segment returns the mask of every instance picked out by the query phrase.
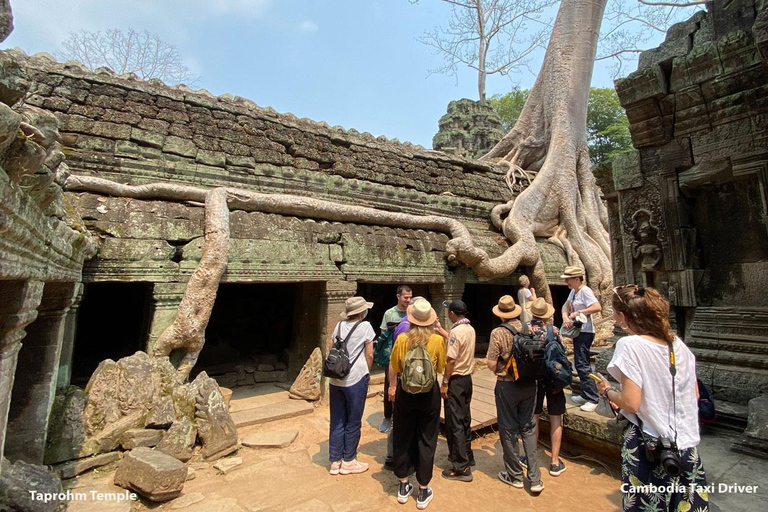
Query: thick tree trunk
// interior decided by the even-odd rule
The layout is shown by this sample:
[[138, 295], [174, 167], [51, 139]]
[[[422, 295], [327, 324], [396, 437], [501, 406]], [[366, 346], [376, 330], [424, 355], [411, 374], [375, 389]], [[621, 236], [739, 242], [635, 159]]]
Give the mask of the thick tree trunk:
[[545, 237], [565, 251], [571, 264], [582, 265], [586, 270], [589, 283], [600, 296], [605, 310], [612, 281], [610, 262], [610, 247], [607, 229], [607, 214], [591, 171], [586, 142], [586, 119], [589, 89], [600, 27], [606, 0], [562, 0], [541, 71], [517, 122], [512, 130], [482, 160], [521, 168], [534, 177], [532, 184], [512, 202], [497, 207], [498, 225], [513, 244], [502, 256], [491, 260], [481, 254], [481, 275], [488, 277], [507, 275], [520, 265], [534, 267], [533, 280], [537, 290], [548, 290], [535, 238]]

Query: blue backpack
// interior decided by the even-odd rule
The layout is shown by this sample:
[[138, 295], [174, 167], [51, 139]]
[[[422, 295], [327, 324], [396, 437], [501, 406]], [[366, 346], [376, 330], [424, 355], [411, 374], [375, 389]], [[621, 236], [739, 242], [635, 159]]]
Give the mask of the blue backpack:
[[543, 365], [544, 363], [543, 383], [546, 388], [552, 390], [561, 390], [572, 383], [572, 366], [567, 357], [566, 351], [555, 335], [552, 324], [547, 326], [546, 345], [544, 351]]

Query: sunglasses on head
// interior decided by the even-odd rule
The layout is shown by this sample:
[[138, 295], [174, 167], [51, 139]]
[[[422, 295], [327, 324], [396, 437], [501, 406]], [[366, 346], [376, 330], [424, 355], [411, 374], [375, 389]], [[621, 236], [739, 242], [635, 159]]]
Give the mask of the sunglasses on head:
[[628, 305], [619, 292], [629, 288], [633, 289], [633, 291], [638, 292], [642, 288], [635, 284], [627, 284], [623, 285], [617, 286], [613, 288], [613, 292], [620, 300], [624, 305]]

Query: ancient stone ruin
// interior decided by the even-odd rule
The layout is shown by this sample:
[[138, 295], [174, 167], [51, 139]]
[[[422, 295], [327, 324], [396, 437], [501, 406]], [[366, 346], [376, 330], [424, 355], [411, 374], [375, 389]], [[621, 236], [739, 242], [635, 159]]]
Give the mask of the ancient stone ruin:
[[439, 130], [433, 139], [433, 149], [468, 158], [478, 158], [482, 156], [501, 140], [505, 134], [500, 119], [488, 101], [474, 101], [467, 98], [450, 102], [447, 108], [447, 112], [438, 122]]
[[[768, 392], [768, 299], [764, 292], [768, 284], [768, 102], [768, 13], [763, 2], [747, 0], [731, 3], [715, 2], [709, 10], [671, 28], [664, 44], [641, 55], [638, 70], [616, 84], [619, 99], [627, 111], [633, 144], [638, 149], [613, 161], [612, 178], [601, 183], [608, 203], [612, 239], [614, 281], [618, 284], [635, 282], [658, 287], [666, 293], [673, 307], [672, 320], [679, 334], [696, 355], [698, 375], [722, 405], [723, 415], [733, 414], [746, 420], [748, 402]], [[750, 437], [767, 454], [764, 431], [761, 439]]]

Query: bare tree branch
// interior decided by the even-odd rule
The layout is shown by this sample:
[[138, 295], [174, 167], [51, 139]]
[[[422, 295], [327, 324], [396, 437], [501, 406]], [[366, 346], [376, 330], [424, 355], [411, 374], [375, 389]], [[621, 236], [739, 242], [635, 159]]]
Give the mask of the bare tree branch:
[[531, 54], [537, 48], [541, 47], [547, 35], [537, 32], [532, 35], [527, 24], [534, 23], [549, 25], [541, 20], [546, 8], [554, 4], [557, 0], [440, 0], [451, 6], [452, 12], [447, 26], [428, 31], [419, 39], [422, 43], [435, 49], [444, 59], [444, 65], [430, 70], [429, 74], [436, 73], [447, 74], [456, 77], [458, 65], [466, 66], [478, 72], [478, 95], [480, 100], [486, 100], [486, 76], [494, 74], [507, 74], [520, 67], [526, 67]]
[[183, 62], [180, 52], [176, 46], [165, 42], [156, 34], [146, 31], [140, 33], [133, 29], [122, 30], [118, 29], [108, 29], [104, 31], [89, 32], [84, 30], [71, 34], [62, 44], [64, 51], [56, 54], [61, 61], [78, 60], [91, 70], [101, 67], [107, 67], [119, 74], [132, 72], [144, 80], [157, 78], [171, 85], [183, 83], [190, 85], [195, 83], [197, 79]]

